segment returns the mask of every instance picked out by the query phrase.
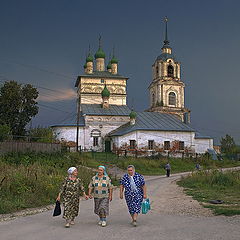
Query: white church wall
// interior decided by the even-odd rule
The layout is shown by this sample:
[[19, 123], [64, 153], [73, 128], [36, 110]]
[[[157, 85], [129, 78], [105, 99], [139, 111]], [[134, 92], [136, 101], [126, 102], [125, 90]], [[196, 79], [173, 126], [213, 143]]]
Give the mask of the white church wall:
[[209, 149], [213, 149], [213, 139], [204, 139], [196, 138], [198, 139], [194, 139], [194, 146], [196, 153], [200, 153], [201, 154], [206, 152], [208, 148]]
[[165, 140], [166, 141], [171, 141], [169, 142], [178, 141], [183, 141], [185, 146], [190, 148], [193, 146], [194, 142], [194, 132], [187, 132], [167, 131], [137, 131], [130, 133], [123, 136], [115, 137], [113, 137], [113, 140], [116, 146], [116, 147], [120, 147], [126, 144], [130, 145], [130, 140], [136, 140], [137, 147], [140, 148], [144, 148], [148, 147], [148, 140], [154, 140], [154, 143], [158, 145], [163, 145]]

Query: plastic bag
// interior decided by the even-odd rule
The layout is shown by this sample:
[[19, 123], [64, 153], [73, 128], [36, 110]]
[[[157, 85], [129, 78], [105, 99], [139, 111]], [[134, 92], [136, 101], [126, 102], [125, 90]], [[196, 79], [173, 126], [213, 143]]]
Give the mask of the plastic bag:
[[60, 202], [58, 201], [56, 201], [56, 204], [54, 209], [53, 216], [57, 216], [61, 215], [61, 209]]
[[142, 203], [142, 214], [146, 214], [151, 208], [149, 199], [147, 198], [148, 199], [144, 199]]

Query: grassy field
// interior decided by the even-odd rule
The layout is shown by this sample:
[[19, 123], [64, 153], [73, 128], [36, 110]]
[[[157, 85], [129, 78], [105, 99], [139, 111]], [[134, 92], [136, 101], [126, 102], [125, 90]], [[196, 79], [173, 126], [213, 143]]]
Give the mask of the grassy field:
[[[62, 153], [48, 154], [40, 153], [16, 154], [17, 153], [4, 156], [0, 156], [0, 214], [12, 212], [25, 208], [43, 206], [54, 202], [60, 186], [66, 174], [67, 169], [72, 166], [79, 166], [79, 176], [83, 181], [86, 189], [91, 177], [96, 173], [89, 168], [96, 168], [101, 164], [108, 166], [115, 165], [122, 169], [126, 169], [129, 164], [133, 164], [138, 172], [145, 175], [154, 175], [165, 174], [164, 167], [168, 160], [170, 161], [173, 173], [188, 171], [194, 171], [196, 162], [192, 159], [171, 159], [164, 158], [158, 159], [146, 158], [118, 157], [116, 155], [109, 153], [84, 153], [80, 154], [76, 153]], [[202, 167], [208, 169], [208, 168], [229, 167], [240, 165], [240, 162], [228, 161], [228, 160], [219, 162], [205, 159], [201, 159], [200, 163]], [[119, 181], [112, 176], [113, 184], [118, 185]]]
[[[191, 195], [195, 199], [201, 202], [203, 206], [212, 209], [216, 215], [228, 215], [226, 216], [235, 215], [240, 215], [240, 171], [234, 171], [224, 172], [216, 170], [212, 170], [210, 171], [202, 171], [194, 173], [191, 176], [183, 178], [178, 182], [179, 185], [184, 187], [187, 194]], [[221, 200], [225, 202], [222, 204], [210, 204], [209, 201], [211, 200]]]
[[[80, 160], [82, 164], [89, 167], [96, 168], [99, 164], [103, 164], [107, 166], [111, 165], [115, 165], [122, 169], [126, 169], [129, 164], [135, 165], [136, 171], [144, 175], [156, 175], [165, 174], [164, 167], [169, 160], [172, 169], [172, 173], [184, 172], [189, 171], [195, 171], [196, 160], [193, 158], [169, 158], [165, 157], [157, 158], [145, 158], [123, 157], [119, 157], [119, 158], [115, 155], [111, 153], [83, 153], [79, 155], [81, 160]], [[240, 161], [227, 160], [219, 161], [208, 159], [203, 157], [197, 160], [200, 164], [202, 169], [212, 169], [230, 167], [240, 166]]]

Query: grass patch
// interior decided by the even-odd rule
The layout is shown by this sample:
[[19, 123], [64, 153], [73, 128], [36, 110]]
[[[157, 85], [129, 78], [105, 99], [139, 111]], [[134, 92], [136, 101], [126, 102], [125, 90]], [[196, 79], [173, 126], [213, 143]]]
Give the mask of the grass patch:
[[[202, 171], [193, 173], [192, 175], [187, 177], [183, 177], [178, 183], [179, 185], [184, 187], [187, 194], [193, 196], [193, 198], [203, 203], [203, 206], [212, 209], [216, 215], [225, 215], [227, 216], [240, 214], [240, 171], [232, 171], [224, 172], [217, 170], [212, 170], [210, 171]], [[211, 200], [222, 200], [225, 202], [222, 204], [210, 204], [209, 201]]]

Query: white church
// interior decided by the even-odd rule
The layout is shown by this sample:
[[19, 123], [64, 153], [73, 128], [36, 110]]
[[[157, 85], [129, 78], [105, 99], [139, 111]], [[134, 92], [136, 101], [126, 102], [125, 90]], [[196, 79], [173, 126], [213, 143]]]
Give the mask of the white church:
[[[185, 108], [184, 97], [184, 91], [185, 85], [181, 78], [181, 65], [172, 53], [172, 48], [170, 47], [167, 35], [167, 18], [165, 21], [165, 38], [161, 53], [156, 59], [152, 66], [152, 81], [149, 87], [150, 101], [149, 109], [142, 112], [133, 112], [127, 105], [127, 94], [126, 89], [128, 78], [118, 73], [118, 61], [114, 54], [105, 68], [105, 55], [101, 45], [101, 40], [99, 40], [99, 47], [95, 55], [95, 60], [89, 51], [84, 68], [84, 74], [78, 76], [75, 86], [79, 97], [80, 114], [78, 143], [82, 150], [87, 151], [102, 151], [133, 150], [158, 151], [167, 153], [168, 151], [197, 153], [200, 154], [204, 153], [209, 149], [213, 149], [213, 139], [207, 136], [203, 136], [195, 129], [190, 124], [190, 110]], [[59, 140], [76, 142], [77, 126], [76, 121], [52, 126], [54, 132]]]

